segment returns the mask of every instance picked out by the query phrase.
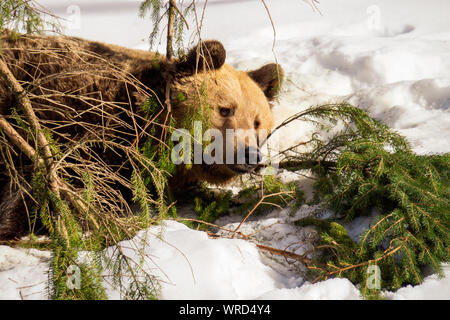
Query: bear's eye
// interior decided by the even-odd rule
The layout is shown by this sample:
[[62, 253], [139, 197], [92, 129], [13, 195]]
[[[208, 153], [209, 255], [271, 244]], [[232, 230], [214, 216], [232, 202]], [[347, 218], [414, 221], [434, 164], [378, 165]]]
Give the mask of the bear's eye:
[[227, 108], [221, 107], [220, 109], [219, 107], [219, 112], [222, 117], [228, 117], [232, 115], [232, 110], [231, 108]]
[[254, 128], [257, 129], [258, 129], [260, 125], [260, 121], [259, 120], [255, 120], [254, 123]]

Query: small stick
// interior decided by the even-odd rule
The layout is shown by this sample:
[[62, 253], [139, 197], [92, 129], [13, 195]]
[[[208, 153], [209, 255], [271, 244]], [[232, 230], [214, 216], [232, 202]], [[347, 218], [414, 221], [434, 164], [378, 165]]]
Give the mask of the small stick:
[[187, 30], [189, 30], [189, 25], [186, 19], [179, 8], [177, 7], [176, 2], [175, 0], [170, 0], [171, 5], [175, 8], [178, 13], [183, 20], [186, 26]]
[[[35, 157], [36, 153], [35, 151], [28, 143], [12, 126], [4, 117], [3, 115], [0, 115], [0, 127], [13, 143], [15, 145], [30, 159], [33, 160]], [[42, 165], [43, 165], [43, 159], [38, 159], [40, 160]]]
[[[249, 217], [264, 201], [267, 197], [277, 196], [278, 195], [291, 193], [293, 192], [289, 192], [284, 191], [280, 192], [279, 192], [267, 195], [263, 195], [256, 205], [252, 208], [246, 216], [240, 223], [236, 229], [234, 231], [231, 237], [232, 239], [234, 236], [240, 228], [241, 226]], [[267, 204], [269, 204], [268, 202]]]
[[[234, 234], [237, 232], [220, 226], [215, 224], [203, 221], [198, 219], [188, 218], [178, 218], [173, 220], [178, 221], [190, 221], [200, 223], [217, 228]], [[247, 238], [248, 236], [240, 232], [237, 233], [244, 238]], [[215, 237], [219, 237], [221, 236], [214, 235], [210, 235]]]
[[305, 254], [301, 255], [288, 251], [275, 248], [263, 245], [257, 244], [256, 246], [260, 249], [268, 251], [274, 254], [294, 259], [302, 262], [306, 264], [310, 264], [313, 263], [313, 260], [305, 257], [307, 255]]

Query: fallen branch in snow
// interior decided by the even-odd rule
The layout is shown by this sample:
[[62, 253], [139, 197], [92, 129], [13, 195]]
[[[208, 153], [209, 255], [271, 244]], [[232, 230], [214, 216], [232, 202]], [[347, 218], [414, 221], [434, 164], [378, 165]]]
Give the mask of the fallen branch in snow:
[[[279, 249], [264, 245], [260, 244], [255, 244], [258, 249], [264, 250], [276, 255], [282, 256], [286, 258], [290, 258], [301, 262], [305, 264], [310, 264], [314, 263], [316, 264], [318, 263], [306, 256], [313, 251], [318, 248], [316, 247], [312, 248], [301, 255], [285, 250]], [[204, 223], [208, 225], [216, 227], [229, 232], [236, 232], [210, 223], [206, 223], [203, 221], [195, 219], [185, 219], [181, 218], [175, 220], [196, 221], [194, 222]], [[208, 236], [212, 238], [229, 238], [211, 232], [207, 232]], [[244, 239], [246, 239], [250, 236], [242, 233], [238, 232], [239, 235], [243, 236]]]
[[293, 192], [282, 191], [280, 192], [264, 195], [261, 198], [240, 223], [236, 229], [234, 230], [232, 235], [231, 236], [232, 239], [234, 236], [238, 231], [242, 225], [249, 217], [259, 206], [263, 204], [267, 204], [276, 206], [278, 205], [269, 202], [265, 202], [264, 200], [269, 197], [273, 197], [281, 195], [284, 195], [292, 193]]
[[258, 244], [255, 245], [260, 249], [267, 251], [273, 254], [282, 256], [287, 258], [291, 258], [295, 260], [297, 260], [306, 264], [310, 264], [314, 262], [312, 259], [305, 257], [311, 252], [309, 251], [301, 255], [291, 252], [267, 246]]
[[[360, 237], [358, 243], [351, 238], [340, 220], [328, 221], [304, 218], [296, 222], [300, 226], [312, 225], [319, 228], [321, 245], [328, 245], [329, 252], [320, 257], [321, 264], [316, 262], [307, 267], [317, 275], [313, 282], [336, 276], [346, 277], [354, 283], [360, 283], [365, 298], [377, 297], [380, 289], [396, 289], [406, 284], [420, 284], [423, 278], [422, 267], [429, 264], [439, 276], [443, 274], [441, 263], [449, 261], [449, 200], [448, 185], [449, 154], [433, 155], [417, 155], [411, 149], [407, 140], [389, 127], [358, 108], [346, 103], [310, 107], [290, 117], [275, 129], [272, 133], [295, 121], [309, 121], [334, 134], [323, 137], [312, 135], [310, 142], [310, 151], [288, 149], [279, 165], [291, 171], [309, 168], [316, 178], [314, 187], [315, 197], [322, 200], [336, 215], [350, 221], [357, 217], [367, 215], [377, 208], [380, 214]], [[381, 282], [376, 290], [369, 288], [372, 272], [377, 272]]]
[[[199, 219], [187, 218], [176, 218], [175, 221], [187, 221], [199, 223], [203, 224], [222, 230], [235, 234], [236, 232], [236, 230], [234, 230], [228, 229], [218, 225], [204, 221]], [[241, 232], [237, 232], [237, 234], [238, 234], [244, 238], [245, 238], [249, 237]], [[213, 237], [221, 237], [212, 233], [208, 233], [208, 235], [210, 235]]]
[[392, 249], [390, 249], [390, 251], [386, 250], [386, 253], [380, 257], [376, 259], [363, 262], [362, 263], [349, 265], [341, 268], [336, 268], [336, 270], [327, 272], [324, 274], [318, 276], [313, 282], [314, 283], [321, 279], [330, 277], [337, 274], [340, 275], [344, 272], [353, 269], [372, 264], [376, 265], [377, 262], [382, 260], [394, 254], [401, 249], [402, 249], [402, 245], [400, 245]]

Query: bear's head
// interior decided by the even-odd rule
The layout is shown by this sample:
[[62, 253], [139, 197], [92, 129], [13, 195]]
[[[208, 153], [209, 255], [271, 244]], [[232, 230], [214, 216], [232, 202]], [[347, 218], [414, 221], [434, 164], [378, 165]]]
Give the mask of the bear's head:
[[271, 130], [273, 125], [272, 110], [272, 102], [278, 93], [282, 79], [282, 70], [280, 66], [274, 63], [266, 65], [256, 70], [250, 71], [238, 71], [225, 63], [226, 52], [222, 44], [217, 41], [203, 41], [189, 52], [185, 59], [175, 62], [171, 94], [173, 113], [177, 123], [177, 128], [190, 127], [195, 119], [202, 120], [202, 130], [212, 142], [209, 149], [203, 150], [203, 156], [200, 164], [194, 155], [192, 167], [188, 170], [182, 166], [177, 168], [177, 176], [181, 172], [184, 181], [178, 181], [182, 184], [199, 180], [217, 184], [223, 184], [240, 174], [252, 171], [261, 159], [260, 144]]

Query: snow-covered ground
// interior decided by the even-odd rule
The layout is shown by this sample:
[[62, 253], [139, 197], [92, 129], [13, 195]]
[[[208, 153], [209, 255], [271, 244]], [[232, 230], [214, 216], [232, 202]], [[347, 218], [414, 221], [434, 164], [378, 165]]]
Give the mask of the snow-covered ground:
[[[276, 30], [275, 45], [273, 50], [274, 34], [270, 20], [261, 1], [233, 1], [209, 0], [201, 38], [221, 40], [227, 50], [227, 63], [239, 69], [253, 69], [276, 59], [284, 68], [286, 79], [279, 101], [273, 110], [276, 123], [312, 105], [328, 102], [348, 101], [368, 111], [407, 137], [416, 152], [423, 153], [450, 152], [450, 119], [449, 115], [450, 99], [450, 2], [446, 0], [321, 0], [318, 13], [302, 0], [267, 1]], [[209, 239], [204, 232], [192, 230], [177, 222], [167, 220], [161, 225], [142, 231], [135, 240], [120, 244], [131, 257], [140, 257], [143, 251], [149, 258], [145, 261], [147, 270], [161, 280], [161, 299], [360, 299], [359, 290], [346, 279], [332, 279], [314, 284], [304, 282], [302, 266], [261, 253], [252, 242], [236, 239]], [[40, 2], [71, 21], [66, 34], [137, 48], [147, 48], [146, 40], [151, 28], [150, 19], [141, 20], [137, 15], [139, 1], [44, 0]], [[50, 253], [0, 246], [0, 299], [45, 299]], [[239, 230], [246, 234], [254, 234], [252, 241], [301, 254], [308, 248], [313, 232], [293, 226], [290, 222], [306, 215], [328, 215], [314, 207], [305, 205], [292, 215], [285, 210], [277, 210], [243, 224]], [[434, 275], [429, 275], [421, 285], [384, 293], [388, 299], [450, 299], [450, 265], [444, 265], [445, 278], [439, 279]], [[294, 124], [282, 132], [283, 144], [289, 145], [307, 139], [313, 129], [303, 124]], [[370, 223], [370, 217], [348, 226], [349, 234], [355, 239]], [[235, 229], [241, 217], [227, 216], [216, 222], [228, 229]], [[120, 298], [120, 293], [107, 285], [110, 298]], [[146, 237], [148, 245], [143, 249], [139, 237]]]
[[[209, 239], [205, 232], [193, 230], [175, 221], [165, 221], [160, 225], [142, 231], [132, 240], [120, 242], [118, 245], [131, 261], [143, 261], [141, 267], [158, 279], [161, 286], [159, 298], [166, 299], [361, 299], [359, 290], [347, 279], [331, 279], [314, 284], [304, 283], [301, 277], [287, 276], [275, 271], [270, 265], [275, 265], [264, 259], [256, 247], [248, 241], [237, 239]], [[0, 245], [0, 299], [48, 299], [47, 283], [50, 252], [44, 252], [33, 249], [16, 249]], [[428, 276], [421, 285], [403, 288], [394, 293], [388, 291], [383, 295], [389, 299], [450, 299], [450, 264], [443, 267], [447, 277], [439, 279], [434, 275]], [[120, 299], [124, 295], [107, 280], [111, 270], [104, 271], [104, 284], [110, 299]], [[111, 256], [117, 247], [106, 248], [106, 254]], [[122, 283], [127, 283], [129, 276], [125, 275]]]

